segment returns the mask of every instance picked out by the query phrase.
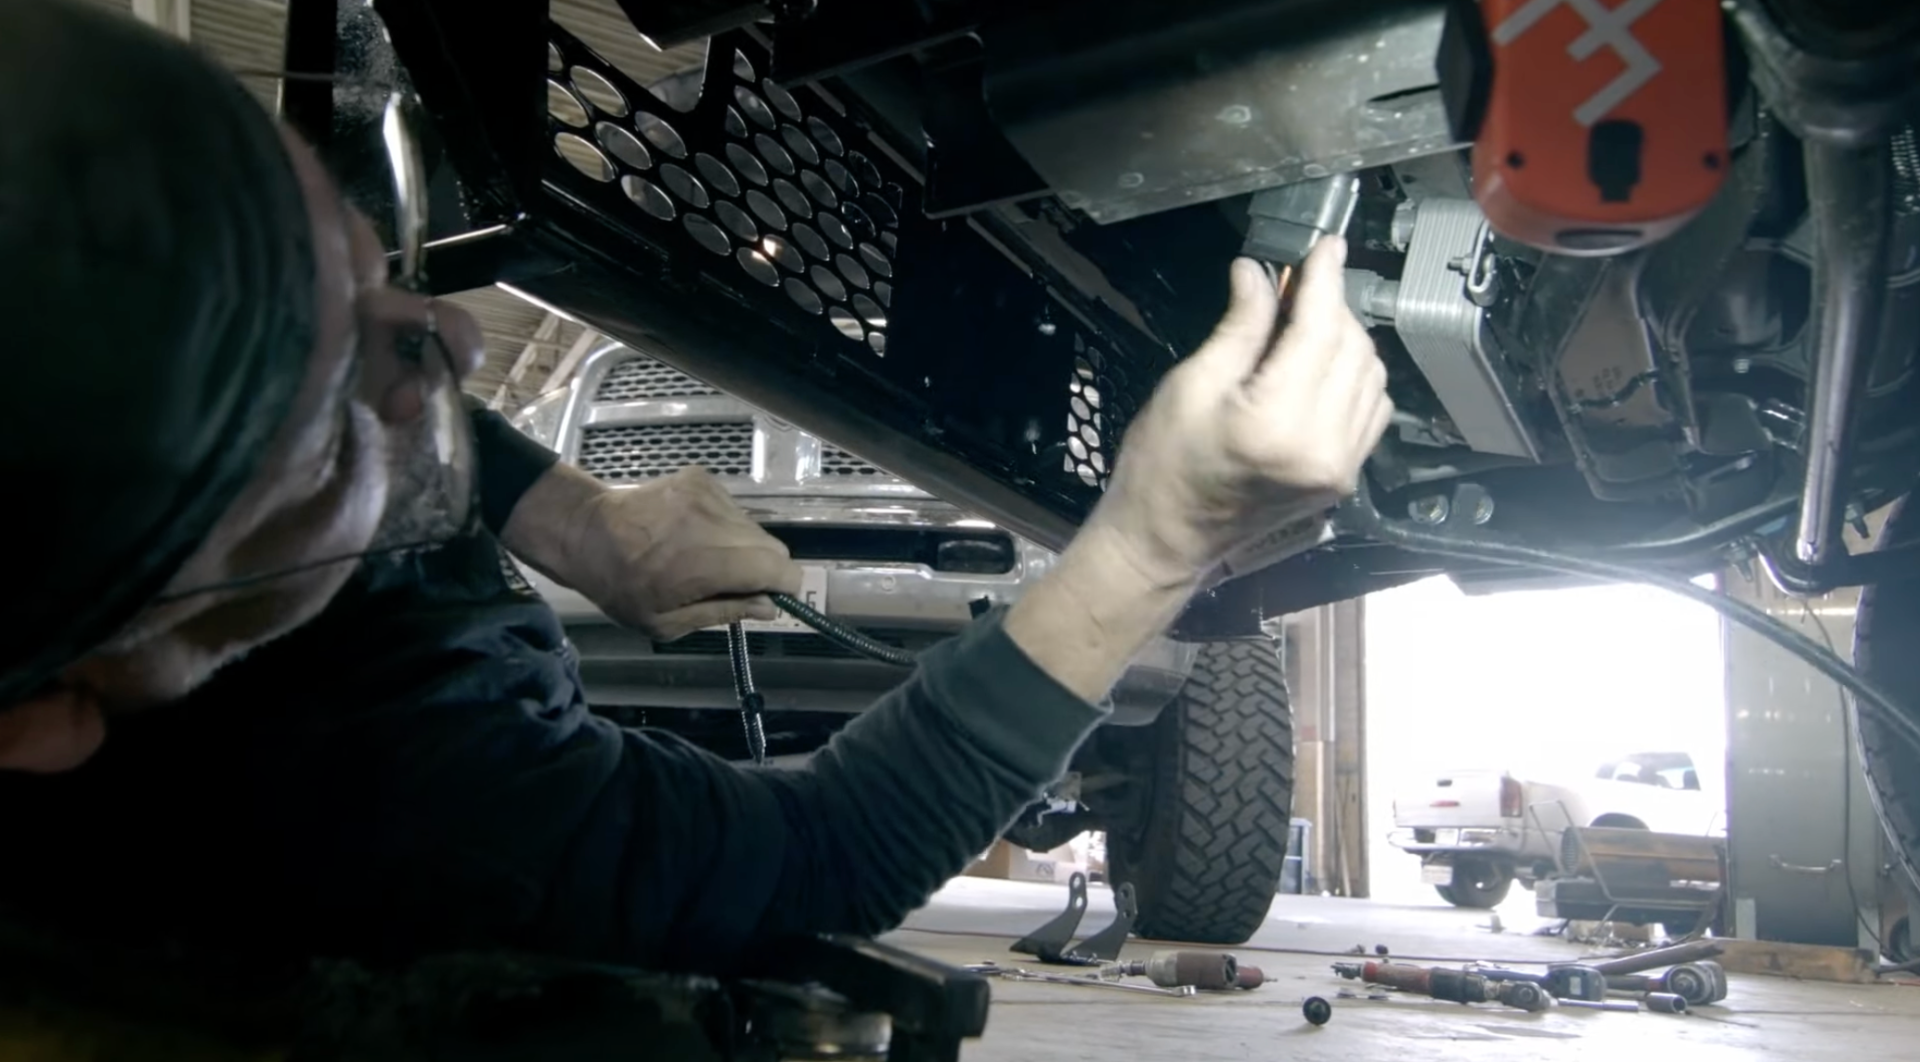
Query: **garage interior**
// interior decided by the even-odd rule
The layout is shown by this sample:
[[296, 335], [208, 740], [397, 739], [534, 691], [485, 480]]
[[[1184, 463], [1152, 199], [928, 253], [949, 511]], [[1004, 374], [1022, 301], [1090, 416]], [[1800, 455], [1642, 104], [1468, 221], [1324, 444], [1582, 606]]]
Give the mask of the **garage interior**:
[[[1845, 692], [1794, 655], [1702, 607], [1644, 586], [1460, 587], [1440, 577], [1287, 616], [1279, 627], [1295, 737], [1289, 882], [1250, 941], [1224, 950], [1265, 977], [1260, 987], [1175, 998], [1067, 983], [997, 977], [985, 1035], [964, 1045], [964, 1059], [1034, 1061], [1104, 1055], [1151, 1059], [1249, 1055], [1306, 1059], [1377, 1058], [1412, 1050], [1429, 1059], [1569, 1059], [1648, 1050], [1706, 1058], [1900, 1056], [1920, 1039], [1920, 973], [1907, 916], [1914, 895], [1875, 813]], [[1561, 798], [1528, 804], [1519, 818], [1559, 839], [1538, 869], [1561, 890], [1574, 878], [1593, 888], [1565, 893], [1567, 916], [1545, 913], [1544, 883], [1514, 882], [1489, 904], [1449, 904], [1443, 891], [1467, 887], [1459, 872], [1436, 876], [1396, 844], [1396, 804], [1452, 772], [1476, 771], [1579, 788], [1603, 765], [1647, 754], [1689, 756], [1687, 790], [1715, 812], [1689, 835], [1627, 816], [1573, 823]], [[1710, 939], [1728, 979], [1725, 996], [1679, 1015], [1559, 1006], [1536, 1014], [1490, 1002], [1467, 1007], [1336, 975], [1333, 965], [1378, 962], [1534, 972], [1641, 953], [1681, 939]], [[1092, 874], [1078, 941], [1115, 918], [1098, 839], [1082, 836], [1047, 853], [992, 852], [884, 942], [954, 967], [983, 964], [1075, 975], [1009, 949], [1068, 904], [1067, 874]], [[583, 366], [620, 344], [541, 301], [502, 285], [452, 296], [484, 324], [489, 357], [468, 391], [505, 414], [526, 413], [567, 394]], [[279, 0], [91, 0], [194, 42], [241, 72], [275, 71], [283, 64], [287, 7]], [[660, 50], [639, 37], [611, 0], [553, 0], [552, 16], [642, 85], [703, 68], [701, 45]], [[1857, 591], [1788, 597], [1751, 563], [1708, 580], [1845, 657], [1853, 641]], [[1707, 867], [1696, 910], [1669, 909], [1670, 922], [1637, 916], [1644, 894], [1594, 878], [1596, 866], [1657, 864], [1664, 858]], [[1127, 939], [1120, 958], [1143, 961], [1177, 943]], [[1887, 513], [1869, 514], [1853, 548], [1869, 548]], [[0, 1019], [0, 1058], [9, 1042], [35, 1030]], [[1309, 999], [1331, 1004], [1331, 1020], [1308, 1021]], [[1630, 830], [1673, 841], [1667, 849], [1616, 834]], [[255, 76], [248, 83], [270, 102], [275, 81]]]

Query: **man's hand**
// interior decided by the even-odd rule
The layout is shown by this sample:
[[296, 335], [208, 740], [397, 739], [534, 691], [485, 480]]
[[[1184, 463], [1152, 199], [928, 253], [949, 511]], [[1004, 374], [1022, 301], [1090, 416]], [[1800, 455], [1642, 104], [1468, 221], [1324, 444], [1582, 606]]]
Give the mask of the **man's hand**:
[[1132, 552], [1144, 575], [1159, 583], [1194, 579], [1213, 568], [1228, 551], [1273, 528], [1332, 506], [1355, 489], [1361, 467], [1387, 427], [1393, 409], [1385, 391], [1386, 373], [1363, 326], [1351, 315], [1344, 296], [1344, 240], [1323, 239], [1304, 264], [1290, 325], [1277, 329], [1278, 295], [1264, 271], [1253, 260], [1237, 260], [1231, 270], [1232, 298], [1228, 312], [1206, 343], [1169, 373], [1127, 433], [1112, 483], [1092, 521], [1107, 526]]
[[803, 575], [784, 546], [744, 512], [711, 474], [695, 467], [632, 488], [610, 489], [568, 466], [556, 465], [518, 502], [502, 540], [516, 556], [556, 580], [580, 592], [614, 620], [660, 640], [671, 640], [702, 629], [744, 619], [774, 620], [778, 613], [766, 595], [771, 592], [800, 593]]
[[1262, 269], [1249, 259], [1232, 264], [1230, 308], [1209, 341], [1167, 375], [1128, 431], [1109, 490], [1052, 573], [1011, 609], [1004, 629], [1035, 663], [1069, 689], [1092, 701], [1104, 695], [1132, 657], [1171, 623], [1201, 578], [1237, 546], [1284, 523], [1332, 506], [1356, 486], [1361, 467], [1391, 420], [1384, 370], [1363, 327], [1349, 312], [1344, 299], [1344, 240], [1325, 239], [1305, 263], [1290, 322], [1278, 335], [1278, 294]]

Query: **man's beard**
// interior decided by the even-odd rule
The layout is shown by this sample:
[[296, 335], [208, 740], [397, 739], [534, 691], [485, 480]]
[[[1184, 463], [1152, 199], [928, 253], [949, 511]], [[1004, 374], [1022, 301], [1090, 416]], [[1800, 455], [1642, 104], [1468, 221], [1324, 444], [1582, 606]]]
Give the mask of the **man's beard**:
[[[473, 484], [469, 478], [471, 463], [452, 471], [440, 457], [434, 434], [439, 429], [431, 412], [409, 424], [388, 429], [388, 477], [387, 505], [368, 552], [381, 553], [444, 545], [462, 526], [461, 514], [471, 510]], [[462, 432], [469, 429], [463, 417], [449, 429]], [[463, 445], [471, 446], [470, 436]]]

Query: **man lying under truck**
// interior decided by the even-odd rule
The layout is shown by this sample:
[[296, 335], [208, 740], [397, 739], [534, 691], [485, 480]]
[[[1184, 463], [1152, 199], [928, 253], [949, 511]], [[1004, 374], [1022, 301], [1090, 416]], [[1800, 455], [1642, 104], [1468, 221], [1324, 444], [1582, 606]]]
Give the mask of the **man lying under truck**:
[[468, 426], [452, 388], [480, 358], [478, 326], [454, 308], [390, 287], [379, 243], [306, 148], [202, 56], [135, 23], [62, 0], [12, 0], [0, 6], [0, 305], [12, 332], [0, 416], [14, 568], [0, 616], [0, 900], [11, 917], [123, 939], [160, 928], [207, 943], [294, 954], [383, 954], [498, 946], [665, 967], [723, 969], [756, 934], [888, 930], [962, 868], [1056, 777], [1101, 715], [1093, 703], [1231, 547], [1348, 491], [1390, 416], [1381, 363], [1342, 300], [1342, 244], [1328, 240], [1307, 264], [1290, 325], [1277, 333], [1275, 290], [1254, 262], [1233, 264], [1231, 307], [1212, 338], [1168, 376], [1131, 428], [1112, 486], [1051, 575], [1018, 603], [926, 653], [914, 674], [798, 770], [740, 768], [667, 736], [619, 728], [588, 713], [556, 617], [509, 576], [499, 544], [657, 637], [769, 612], [764, 593], [798, 589], [795, 565], [707, 476], [688, 473], [637, 490], [609, 491], [483, 417], [478, 446], [481, 526], [442, 540], [431, 533], [472, 490], [441, 461], [450, 430]]

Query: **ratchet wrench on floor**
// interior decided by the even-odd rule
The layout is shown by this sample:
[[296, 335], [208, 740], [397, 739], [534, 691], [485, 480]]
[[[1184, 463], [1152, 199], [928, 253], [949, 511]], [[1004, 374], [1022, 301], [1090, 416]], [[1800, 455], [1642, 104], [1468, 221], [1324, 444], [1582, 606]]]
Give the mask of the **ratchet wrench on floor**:
[[1042, 972], [1013, 967], [1005, 967], [990, 962], [966, 967], [969, 972], [1011, 980], [1114, 989], [1130, 992], [1179, 997], [1190, 997], [1197, 994], [1197, 989], [1190, 985], [1167, 988], [1155, 986], [1124, 983], [1118, 981], [1094, 977]]

